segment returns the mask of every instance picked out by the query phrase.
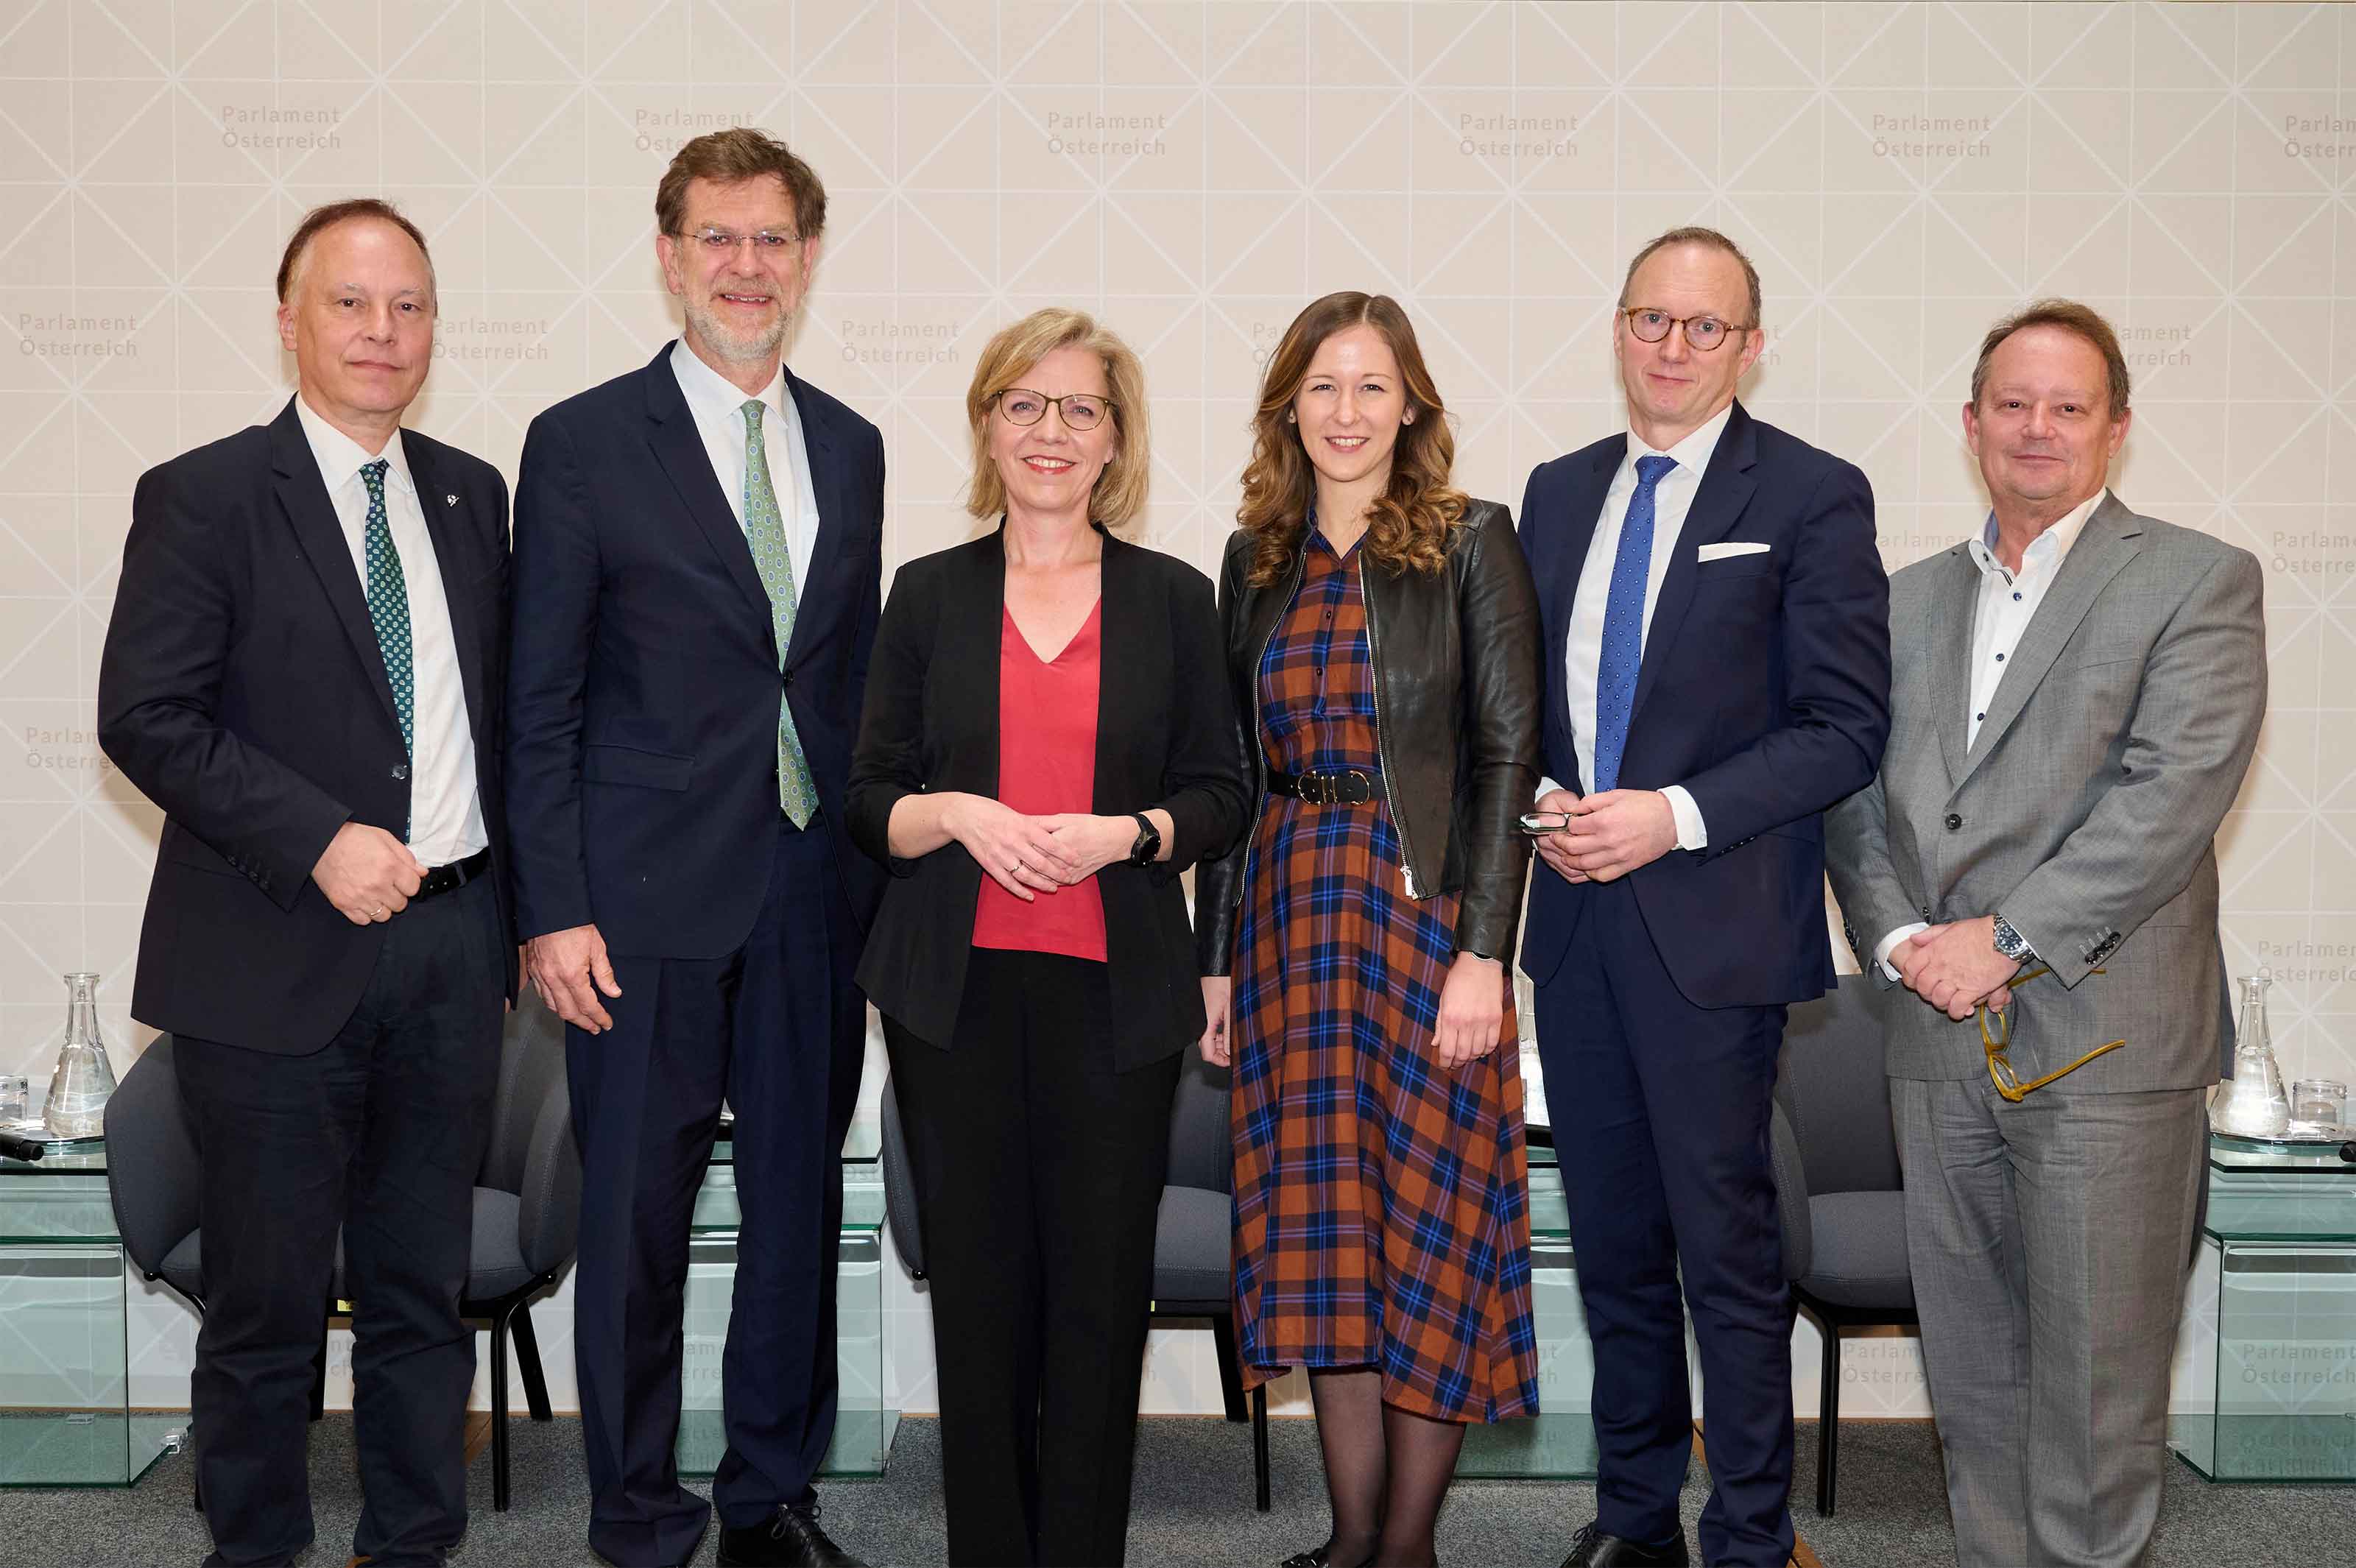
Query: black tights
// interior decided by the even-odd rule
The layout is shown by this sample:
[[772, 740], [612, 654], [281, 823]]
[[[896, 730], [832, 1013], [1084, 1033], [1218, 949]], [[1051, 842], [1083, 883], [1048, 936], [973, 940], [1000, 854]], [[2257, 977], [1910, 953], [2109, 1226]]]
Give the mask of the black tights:
[[1310, 1372], [1333, 1515], [1329, 1551], [1332, 1568], [1427, 1568], [1437, 1561], [1434, 1532], [1462, 1443], [1464, 1425], [1426, 1418], [1381, 1402], [1381, 1372], [1370, 1368]]

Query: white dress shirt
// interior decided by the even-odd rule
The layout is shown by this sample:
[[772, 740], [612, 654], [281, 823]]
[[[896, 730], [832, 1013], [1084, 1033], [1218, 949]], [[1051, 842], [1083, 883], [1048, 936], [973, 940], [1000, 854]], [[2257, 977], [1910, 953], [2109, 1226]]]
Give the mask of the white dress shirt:
[[405, 459], [401, 433], [397, 429], [380, 453], [370, 453], [316, 414], [297, 396], [297, 413], [346, 539], [364, 599], [368, 581], [366, 528], [369, 503], [361, 467], [381, 457], [388, 464], [383, 486], [390, 535], [401, 560], [410, 619], [412, 658], [412, 753], [410, 763], [410, 850], [429, 869], [466, 859], [487, 847], [468, 711], [441, 570]]
[[[1975, 614], [1965, 719], [1967, 749], [1975, 743], [1994, 696], [2019, 641], [2061, 571], [2064, 560], [2090, 517], [2109, 493], [2105, 487], [2046, 528], [2024, 549], [2019, 572], [2008, 571], [1995, 555], [1999, 534], [1993, 512], [1987, 517], [1981, 537], [1967, 541], [1967, 549], [1981, 575]], [[1902, 978], [1889, 960], [1897, 944], [1927, 927], [1919, 921], [1893, 930], [1878, 942], [1874, 955], [1892, 982]]]
[[[1652, 547], [1642, 616], [1645, 635], [1696, 494], [1732, 411], [1730, 404], [1665, 453], [1649, 445], [1631, 428], [1622, 463], [1609, 486], [1573, 599], [1565, 647], [1566, 688], [1576, 758], [1582, 781], [1593, 781], [1596, 701], [1601, 645], [1611, 584], [1628, 508], [1638, 485], [1637, 460], [1649, 455], [1666, 455], [1676, 464], [1655, 483]], [[1661, 791], [1673, 809], [1679, 849], [1698, 850], [1708, 846], [1707, 827], [1697, 803], [1684, 786], [1671, 784]], [[1560, 786], [1551, 779], [1540, 780], [1539, 797]]]
[[[805, 589], [819, 522], [804, 434], [781, 366], [758, 396], [764, 405], [764, 449], [780, 516], [784, 521], [798, 598]], [[748, 447], [743, 406], [750, 398], [699, 357], [682, 339], [675, 344], [670, 363], [718, 480], [741, 529], [744, 525], [744, 485]]]

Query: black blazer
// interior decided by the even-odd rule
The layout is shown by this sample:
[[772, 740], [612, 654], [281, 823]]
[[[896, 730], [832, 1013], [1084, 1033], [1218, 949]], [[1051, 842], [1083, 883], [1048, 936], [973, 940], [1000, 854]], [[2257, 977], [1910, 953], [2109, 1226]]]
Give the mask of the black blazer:
[[[1193, 862], [1221, 853], [1243, 828], [1247, 793], [1223, 672], [1218, 619], [1209, 581], [1179, 560], [1106, 536], [1101, 566], [1101, 666], [1093, 810], [1107, 816], [1163, 807], [1173, 822], [1170, 859], [1141, 868], [1116, 862], [1097, 873], [1105, 913], [1114, 1065], [1121, 1070], [1168, 1057], [1199, 1038], [1205, 1019], [1180, 875]], [[998, 795], [1000, 714], [999, 683], [1005, 560], [1001, 531], [902, 566], [884, 615], [850, 786], [851, 831], [862, 847], [894, 873], [859, 969], [859, 984], [879, 1008], [926, 1041], [947, 1048], [960, 1008], [982, 869], [954, 842], [913, 861], [889, 856], [887, 822], [897, 801], [919, 790]]]
[[[99, 675], [99, 740], [108, 757], [166, 815], [139, 946], [132, 1013], [155, 1029], [288, 1055], [324, 1047], [356, 1008], [391, 925], [352, 925], [309, 880], [317, 859], [346, 820], [404, 835], [411, 805], [408, 760], [361, 582], [292, 399], [277, 419], [171, 459], [141, 476]], [[493, 466], [412, 430], [401, 435], [447, 596], [504, 925], [509, 914], [500, 757], [508, 560], [506, 485]], [[506, 942], [509, 995], [515, 986], [513, 944]]]
[[850, 906], [862, 924], [872, 914], [884, 879], [845, 837], [844, 783], [879, 611], [884, 455], [878, 430], [846, 406], [786, 372], [807, 443], [820, 523], [781, 675], [769, 601], [671, 368], [669, 344], [645, 367], [556, 405], [535, 419], [526, 435], [515, 510], [516, 599], [510, 676], [509, 776], [519, 931], [526, 938], [594, 922], [612, 952], [644, 956], [716, 957], [742, 946], [767, 890], [771, 858], [746, 848], [768, 841], [778, 817], [776, 736], [781, 683], [811, 769]]

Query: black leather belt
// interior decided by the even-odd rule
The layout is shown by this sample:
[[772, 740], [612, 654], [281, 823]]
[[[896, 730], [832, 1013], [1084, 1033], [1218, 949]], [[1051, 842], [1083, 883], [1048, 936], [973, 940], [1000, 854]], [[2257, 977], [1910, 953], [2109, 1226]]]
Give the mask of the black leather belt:
[[416, 893], [411, 896], [410, 902], [413, 902], [452, 891], [488, 874], [491, 868], [490, 852], [486, 848], [463, 860], [431, 869], [425, 874]]
[[1357, 768], [1332, 772], [1302, 773], [1270, 772], [1267, 786], [1271, 794], [1295, 798], [1312, 805], [1364, 804], [1374, 800], [1380, 776]]

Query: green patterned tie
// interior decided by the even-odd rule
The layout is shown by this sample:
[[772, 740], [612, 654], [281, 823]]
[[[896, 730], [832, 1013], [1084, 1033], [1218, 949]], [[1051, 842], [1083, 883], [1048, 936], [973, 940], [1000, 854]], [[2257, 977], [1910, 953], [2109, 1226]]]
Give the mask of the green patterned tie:
[[384, 487], [388, 462], [381, 459], [363, 464], [359, 471], [368, 493], [369, 506], [365, 528], [366, 593], [370, 617], [378, 639], [406, 752], [413, 758], [414, 673], [411, 620], [401, 557], [391, 535]]
[[[744, 500], [745, 530], [757, 571], [771, 603], [776, 643], [781, 670], [790, 646], [798, 606], [797, 590], [785, 528], [766, 456], [763, 424], [764, 401], [753, 399], [741, 407], [746, 422], [747, 448]], [[816, 814], [819, 797], [790, 710], [781, 689], [778, 728], [778, 786], [781, 807], [798, 828], [806, 828]]]

